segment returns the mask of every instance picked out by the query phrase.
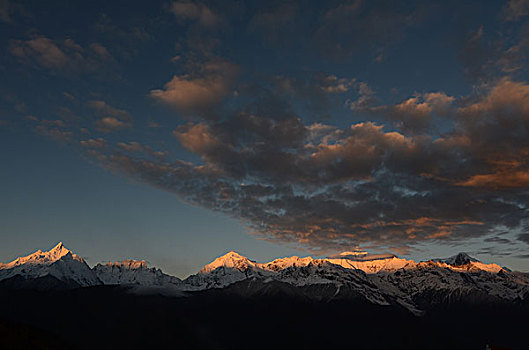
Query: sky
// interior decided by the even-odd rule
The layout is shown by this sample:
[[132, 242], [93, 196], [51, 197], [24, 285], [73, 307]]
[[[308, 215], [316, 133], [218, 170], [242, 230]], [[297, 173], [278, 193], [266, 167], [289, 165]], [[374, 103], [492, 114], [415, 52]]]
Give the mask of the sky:
[[91, 263], [137, 257], [181, 278], [193, 273], [216, 257], [233, 249], [259, 262], [290, 255], [324, 256], [342, 251], [363, 250], [373, 253], [389, 253], [418, 260], [467, 252], [485, 262], [493, 261], [517, 270], [529, 271], [529, 0], [490, 1], [204, 1], [24, 1], [0, 0], [0, 261], [6, 262], [39, 249], [49, 249], [60, 241]]

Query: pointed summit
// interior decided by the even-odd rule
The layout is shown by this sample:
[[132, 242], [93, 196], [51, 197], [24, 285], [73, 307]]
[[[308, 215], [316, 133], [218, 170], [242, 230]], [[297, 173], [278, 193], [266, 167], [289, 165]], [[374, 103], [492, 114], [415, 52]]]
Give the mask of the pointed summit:
[[218, 258], [219, 259], [225, 259], [223, 260], [230, 259], [243, 259], [249, 260], [246, 257], [235, 251], [229, 251], [229, 252]]
[[68, 249], [64, 246], [63, 242], [59, 242], [58, 244], [47, 252], [43, 254], [48, 254], [51, 258], [56, 260], [70, 253], [73, 255], [73, 253]]
[[64, 246], [64, 245], [62, 241], [58, 242], [56, 246], [51, 249], [52, 250], [59, 250], [65, 247]]
[[29, 255], [24, 257], [20, 257], [13, 261], [9, 263], [4, 265], [4, 268], [10, 268], [16, 266], [24, 264], [50, 264], [70, 254], [74, 259], [78, 260], [82, 260], [82, 259], [73, 254], [71, 251], [66, 248], [62, 242], [60, 242], [48, 251], [42, 252], [44, 251], [39, 250]]
[[459, 271], [485, 271], [491, 273], [497, 273], [502, 270], [502, 267], [494, 263], [484, 263], [468, 255], [467, 253], [461, 252], [456, 255], [443, 259], [432, 259], [431, 261], [437, 264], [444, 265], [443, 267], [447, 267], [452, 270]]
[[74, 254], [64, 246], [63, 242], [59, 242], [52, 248], [48, 251], [44, 251], [39, 250], [25, 257], [20, 257], [9, 263], [0, 266], [0, 280], [7, 279], [17, 275], [23, 276], [25, 278], [38, 278], [46, 276], [51, 276], [57, 279], [71, 284], [72, 280], [80, 286], [90, 286], [100, 284], [95, 274], [86, 263], [83, 259]]
[[461, 252], [456, 255], [450, 257], [443, 260], [441, 261], [449, 265], [454, 266], [459, 266], [466, 265], [472, 262], [479, 262], [477, 259], [473, 258], [466, 253], [465, 252]]
[[238, 253], [239, 252], [231, 251], [224, 255], [219, 257], [209, 264], [204, 267], [199, 273], [207, 273], [212, 271], [220, 267], [230, 268], [240, 270], [245, 270], [250, 267], [254, 267], [255, 263]]

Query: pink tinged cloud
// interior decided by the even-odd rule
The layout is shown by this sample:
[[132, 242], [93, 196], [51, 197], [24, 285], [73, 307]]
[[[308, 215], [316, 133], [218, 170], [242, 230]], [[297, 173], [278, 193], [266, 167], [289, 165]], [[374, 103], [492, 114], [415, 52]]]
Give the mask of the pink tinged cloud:
[[200, 67], [196, 74], [187, 74], [173, 77], [170, 81], [165, 84], [163, 89], [155, 89], [150, 92], [150, 96], [156, 100], [183, 112], [189, 112], [204, 111], [219, 103], [230, 94], [233, 81], [238, 69], [235, 65], [227, 62], [209, 62]]

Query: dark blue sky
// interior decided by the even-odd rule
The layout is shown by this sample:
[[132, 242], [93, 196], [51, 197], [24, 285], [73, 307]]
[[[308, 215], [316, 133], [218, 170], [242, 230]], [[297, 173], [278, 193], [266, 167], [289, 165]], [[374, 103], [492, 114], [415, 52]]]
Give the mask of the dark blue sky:
[[2, 169], [0, 173], [0, 261], [5, 261], [61, 240], [93, 263], [106, 259], [141, 258], [183, 277], [231, 248], [261, 261], [284, 255], [320, 255], [352, 249], [394, 253], [418, 259], [466, 251], [485, 261], [496, 261], [516, 269], [528, 270], [529, 212], [529, 90], [527, 71], [529, 1], [281, 1], [259, 2], [232, 1], [70, 2], [0, 0], [0, 133]]

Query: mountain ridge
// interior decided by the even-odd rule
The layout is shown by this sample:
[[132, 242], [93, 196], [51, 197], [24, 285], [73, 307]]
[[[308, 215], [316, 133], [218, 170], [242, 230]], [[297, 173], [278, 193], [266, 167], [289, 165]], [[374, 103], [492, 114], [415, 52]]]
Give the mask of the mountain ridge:
[[[489, 264], [483, 263], [465, 253], [442, 259], [431, 259], [419, 262], [399, 258], [394, 255], [370, 255], [364, 252], [346, 252], [326, 258], [299, 257], [295, 256], [275, 259], [269, 262], [259, 263], [246, 257], [235, 251], [231, 251], [214, 259], [197, 273], [183, 280], [167, 274], [155, 267], [148, 267], [144, 260], [124, 260], [117, 262], [100, 263], [90, 268], [86, 262], [59, 243], [47, 252], [37, 251], [25, 257], [18, 258], [9, 263], [0, 265], [0, 285], [22, 286], [26, 280], [33, 286], [40, 280], [47, 286], [55, 287], [62, 280], [69, 288], [108, 285], [127, 287], [138, 293], [153, 293], [177, 296], [214, 289], [225, 290], [232, 285], [239, 284], [252, 295], [275, 294], [272, 287], [286, 284], [299, 291], [299, 295], [312, 300], [329, 300], [337, 298], [360, 298], [368, 302], [382, 306], [393, 305], [402, 306], [414, 314], [421, 314], [429, 303], [445, 303], [464, 298], [480, 300], [496, 300], [509, 303], [517, 303], [529, 298], [529, 275], [505, 269], [494, 263]], [[262, 291], [255, 292], [256, 286], [262, 286]]]

